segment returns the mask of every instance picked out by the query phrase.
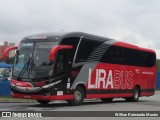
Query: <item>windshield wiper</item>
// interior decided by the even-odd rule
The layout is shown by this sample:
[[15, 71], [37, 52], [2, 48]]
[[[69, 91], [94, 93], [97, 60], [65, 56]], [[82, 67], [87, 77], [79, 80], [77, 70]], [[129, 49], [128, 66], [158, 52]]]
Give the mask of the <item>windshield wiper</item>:
[[[29, 57], [28, 61], [27, 61], [18, 75], [17, 80], [21, 79], [20, 78], [28, 68], [29, 67], [30, 59], [32, 58]], [[27, 66], [27, 69], [24, 68]]]

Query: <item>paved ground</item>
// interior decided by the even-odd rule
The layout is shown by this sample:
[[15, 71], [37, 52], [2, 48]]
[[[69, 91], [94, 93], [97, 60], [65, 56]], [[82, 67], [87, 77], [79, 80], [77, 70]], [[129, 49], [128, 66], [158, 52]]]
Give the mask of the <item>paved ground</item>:
[[[79, 106], [69, 106], [66, 101], [61, 101], [51, 102], [50, 104], [46, 105], [41, 105], [37, 103], [0, 103], [0, 111], [160, 111], [160, 91], [157, 91], [155, 95], [150, 97], [141, 97], [139, 101], [140, 102], [125, 102], [125, 100], [123, 99], [113, 99], [115, 100], [111, 103], [103, 103], [99, 100], [90, 100], [85, 101], [83, 105]], [[96, 120], [98, 120], [97, 116], [95, 119]], [[156, 118], [151, 118], [154, 119], [158, 119]], [[60, 119], [63, 120], [63, 118]], [[62, 115], [63, 117], [63, 112]], [[69, 119], [68, 117], [67, 119]], [[90, 117], [89, 119], [91, 119]]]
[[0, 103], [0, 111], [123, 111], [121, 110], [126, 111], [160, 111], [160, 95], [156, 94], [158, 95], [156, 95], [149, 97], [144, 97], [140, 98], [139, 102], [125, 102], [125, 100], [123, 99], [114, 99], [112, 103], [103, 103], [99, 100], [89, 100], [85, 101], [83, 105], [79, 106], [69, 106], [66, 101], [61, 101], [51, 102], [50, 104], [46, 105], [41, 105], [37, 103]]
[[155, 95], [160, 95], [160, 90], [156, 90], [155, 93]]

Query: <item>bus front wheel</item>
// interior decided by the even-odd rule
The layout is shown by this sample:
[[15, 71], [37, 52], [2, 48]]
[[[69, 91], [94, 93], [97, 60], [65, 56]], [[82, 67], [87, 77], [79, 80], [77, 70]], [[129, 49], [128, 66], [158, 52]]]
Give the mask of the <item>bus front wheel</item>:
[[73, 99], [68, 101], [69, 104], [75, 106], [81, 105], [83, 103], [84, 97], [85, 95], [83, 94], [85, 94], [83, 88], [79, 86], [75, 89], [74, 94], [74, 98]]
[[45, 105], [49, 103], [51, 101], [49, 100], [37, 100], [37, 102], [43, 105]]

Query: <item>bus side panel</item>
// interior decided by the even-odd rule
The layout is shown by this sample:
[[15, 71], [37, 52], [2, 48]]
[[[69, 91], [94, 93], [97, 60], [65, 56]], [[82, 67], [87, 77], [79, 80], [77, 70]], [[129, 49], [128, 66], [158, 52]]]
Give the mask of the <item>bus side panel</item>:
[[154, 95], [156, 84], [156, 67], [155, 66], [151, 68], [142, 68], [141, 74], [141, 78], [140, 78], [142, 82], [142, 86], [144, 84], [146, 85], [142, 88], [141, 92], [141, 96], [149, 96]]
[[[133, 80], [135, 76], [135, 72], [133, 68], [128, 69], [130, 68], [129, 67], [124, 65], [109, 64], [103, 63], [99, 63], [96, 67], [92, 73], [91, 78], [87, 84], [87, 90], [89, 94], [87, 94], [88, 99], [89, 98], [93, 97], [100, 98], [98, 97], [103, 98], [120, 97], [128, 97], [132, 96], [133, 82]], [[88, 95], [91, 94], [93, 95]], [[98, 91], [98, 95], [97, 93]]]
[[[92, 68], [88, 68], [89, 74], [88, 81], [86, 85], [87, 89], [87, 98], [98, 98], [121, 97], [131, 97], [133, 94], [133, 90], [136, 85], [137, 85], [142, 89], [141, 92], [141, 96], [147, 96], [152, 95], [155, 88], [155, 72], [154, 67], [152, 68], [148, 68], [132, 66], [122, 65], [113, 64], [99, 63], [95, 68], [93, 71], [90, 69]], [[91, 75], [90, 74], [91, 70], [92, 71]]]

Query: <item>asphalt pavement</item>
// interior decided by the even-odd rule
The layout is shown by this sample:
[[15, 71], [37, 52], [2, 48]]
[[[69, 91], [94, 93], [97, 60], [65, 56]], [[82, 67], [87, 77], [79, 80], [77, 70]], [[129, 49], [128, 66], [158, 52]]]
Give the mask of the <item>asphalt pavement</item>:
[[[123, 99], [117, 98], [119, 99], [114, 99], [113, 102], [109, 103], [104, 103], [100, 100], [96, 99], [89, 100], [85, 100], [83, 104], [80, 106], [69, 106], [66, 101], [53, 101], [47, 105], [41, 105], [38, 103], [4, 103], [0, 103], [0, 111], [32, 111], [36, 112], [40, 111], [44, 111], [48, 112], [53, 111], [74, 111], [121, 111], [154, 111], [152, 112], [160, 111], [160, 91], [156, 91], [155, 95], [154, 96], [146, 97], [140, 97], [140, 100], [137, 102], [127, 102]], [[97, 120], [99, 118], [95, 117], [93, 119]], [[152, 119], [156, 119], [158, 118], [153, 118], [152, 116]], [[70, 118], [66, 118], [65, 120], [69, 119]], [[63, 116], [63, 112], [62, 113], [62, 118]], [[63, 120], [63, 118], [60, 119]], [[77, 119], [79, 119], [78, 117]], [[91, 119], [90, 117], [89, 119]], [[74, 115], [74, 112], [73, 113]]]
[[47, 105], [41, 105], [38, 103], [0, 103], [0, 111], [123, 111], [121, 110], [126, 111], [160, 111], [160, 91], [157, 91], [155, 95], [154, 96], [146, 97], [140, 97], [140, 98], [139, 102], [127, 102], [123, 99], [117, 98], [119, 99], [114, 99], [113, 102], [109, 103], [104, 103], [100, 100], [96, 99], [89, 100], [85, 100], [83, 104], [80, 106], [69, 106], [66, 101], [53, 101], [51, 102]]

